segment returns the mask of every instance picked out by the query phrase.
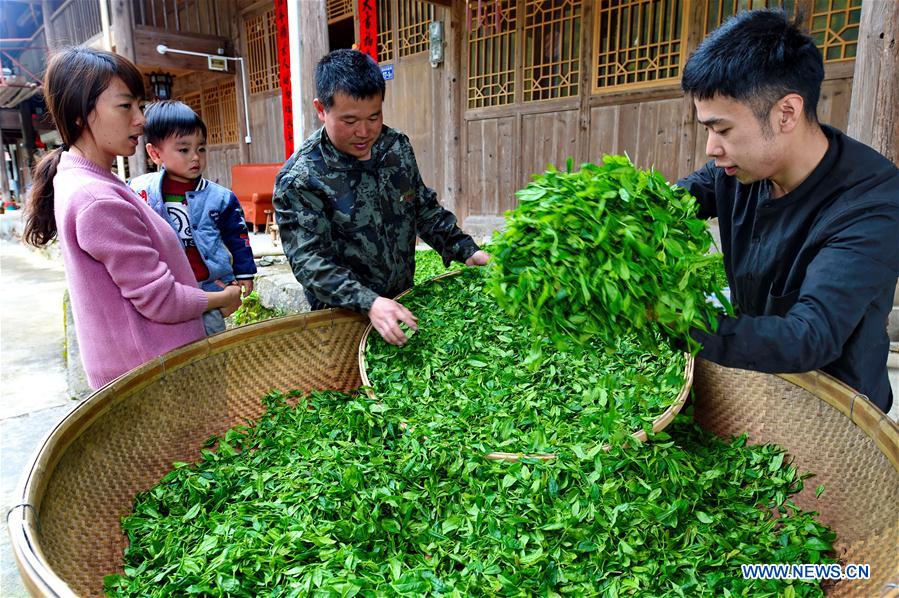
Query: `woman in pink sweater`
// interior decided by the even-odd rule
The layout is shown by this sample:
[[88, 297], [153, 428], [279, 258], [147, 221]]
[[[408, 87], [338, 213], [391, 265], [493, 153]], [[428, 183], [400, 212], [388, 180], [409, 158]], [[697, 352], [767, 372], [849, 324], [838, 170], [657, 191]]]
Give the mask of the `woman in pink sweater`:
[[116, 54], [80, 47], [63, 50], [50, 60], [44, 80], [44, 96], [63, 141], [63, 147], [47, 155], [36, 167], [24, 234], [27, 242], [40, 247], [58, 235], [64, 261], [78, 340], [89, 383], [95, 390], [129, 370], [172, 349], [205, 337], [202, 313], [217, 307], [227, 316], [240, 306], [240, 286], [230, 286], [219, 292], [205, 292], [199, 289], [183, 248], [173, 229], [110, 170], [116, 156], [134, 155], [145, 122], [139, 105], [144, 95], [143, 77], [133, 64]]

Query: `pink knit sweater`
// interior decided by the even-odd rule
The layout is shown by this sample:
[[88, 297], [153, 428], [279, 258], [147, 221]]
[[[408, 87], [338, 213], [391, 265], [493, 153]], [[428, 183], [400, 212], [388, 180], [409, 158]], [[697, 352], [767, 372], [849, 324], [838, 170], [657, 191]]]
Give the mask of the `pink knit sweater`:
[[63, 152], [54, 182], [56, 224], [65, 266], [77, 337], [89, 384], [96, 389], [127, 371], [172, 349], [205, 337], [202, 315], [207, 305], [205, 293], [199, 289], [183, 248], [172, 227], [123, 182], [109, 171], [89, 160]]

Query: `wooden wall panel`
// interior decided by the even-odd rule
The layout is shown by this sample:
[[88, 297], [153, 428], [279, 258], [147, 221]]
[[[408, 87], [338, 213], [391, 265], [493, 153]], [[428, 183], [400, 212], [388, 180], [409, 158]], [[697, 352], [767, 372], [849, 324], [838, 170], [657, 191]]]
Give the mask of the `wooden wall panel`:
[[230, 188], [231, 182], [231, 166], [240, 163], [240, 154], [238, 144], [229, 144], [225, 145], [209, 146], [207, 152], [207, 166], [204, 177], [225, 187]]
[[[282, 162], [286, 161], [280, 90], [279, 91], [256, 94], [249, 97], [250, 126], [253, 141], [249, 145], [250, 163], [265, 163]], [[240, 135], [241, 139], [245, 134], [242, 130]], [[295, 147], [300, 147], [298, 142]]]
[[[384, 123], [407, 134], [412, 144], [424, 183], [435, 190], [439, 201], [449, 210], [457, 213], [461, 186], [459, 174], [459, 139], [461, 124], [458, 118], [460, 104], [458, 87], [461, 53], [461, 26], [464, 19], [464, 8], [459, 4], [450, 7], [422, 4], [428, 11], [414, 13], [418, 31], [427, 24], [433, 10], [433, 19], [445, 23], [445, 62], [435, 68], [430, 65], [426, 46], [414, 55], [399, 50], [403, 46], [394, 35], [394, 50], [390, 59], [381, 62], [393, 66], [394, 78], [386, 82], [386, 95], [384, 105]], [[404, 13], [398, 10], [397, 0], [387, 0], [391, 7], [391, 30], [395, 33], [410, 22], [401, 18]]]
[[[706, 152], [706, 147], [708, 139], [708, 134], [703, 125], [696, 122], [693, 124], [695, 132], [694, 165], [694, 171], [701, 167], [710, 159]], [[690, 173], [680, 173], [679, 177], [684, 176]]]
[[620, 154], [618, 143], [618, 121], [620, 114], [619, 106], [602, 106], [592, 108], [590, 114], [590, 124], [589, 133], [590, 141], [588, 145], [589, 149], [587, 159], [595, 163], [600, 161], [603, 154]]
[[681, 149], [680, 145], [684, 139], [680, 126], [683, 114], [683, 102], [681, 98], [668, 99], [618, 105], [595, 107], [591, 109], [589, 134], [590, 138], [588, 160], [598, 162], [604, 154], [627, 154], [638, 168], [654, 167], [672, 181], [680, 176], [678, 162]]
[[852, 78], [824, 80], [817, 110], [820, 122], [831, 125], [844, 132], [847, 130], [852, 87]]
[[437, 190], [439, 199], [443, 200], [445, 185], [446, 133], [444, 115], [449, 111], [445, 69], [434, 69], [429, 65], [427, 53], [394, 60], [394, 79], [386, 82], [386, 93], [384, 105], [384, 121], [386, 125], [401, 130], [410, 138], [423, 179], [426, 185]]
[[[583, 161], [578, 152], [578, 109], [550, 113], [521, 115], [521, 136], [517, 147], [521, 148], [520, 164], [521, 168], [517, 182], [519, 188], [525, 186], [531, 179], [532, 174], [545, 172], [549, 163], [563, 171], [566, 167], [566, 161], [570, 157], [574, 160], [575, 168]], [[516, 160], [517, 156], [511, 155], [508, 160]]]
[[463, 150], [462, 173], [464, 177], [463, 186], [465, 196], [468, 200], [466, 215], [501, 215], [515, 205], [514, 193], [519, 187], [516, 177], [516, 161], [520, 160], [520, 145], [515, 135], [516, 123], [516, 116], [471, 121], [466, 123], [467, 148]]

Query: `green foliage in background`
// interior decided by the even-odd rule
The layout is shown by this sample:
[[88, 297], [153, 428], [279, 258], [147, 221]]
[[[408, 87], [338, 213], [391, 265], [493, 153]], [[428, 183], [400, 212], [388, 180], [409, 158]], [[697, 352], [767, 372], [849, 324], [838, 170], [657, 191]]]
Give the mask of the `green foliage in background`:
[[708, 254], [712, 241], [705, 221], [696, 218], [697, 204], [685, 191], [669, 185], [659, 172], [637, 170], [626, 156], [605, 156], [602, 165], [584, 164], [574, 173], [569, 159], [567, 172], [550, 170], [516, 193], [520, 205], [506, 214], [506, 230], [494, 238], [492, 290], [504, 309], [528, 319], [531, 329], [561, 344], [597, 338], [610, 347], [624, 331], [633, 331], [642, 342], [652, 343], [659, 329], [697, 348], [688, 331], [694, 327], [707, 330], [715, 324], [718, 311], [706, 298], [716, 296], [730, 311], [730, 306], [713, 277], [708, 275], [718, 258]]

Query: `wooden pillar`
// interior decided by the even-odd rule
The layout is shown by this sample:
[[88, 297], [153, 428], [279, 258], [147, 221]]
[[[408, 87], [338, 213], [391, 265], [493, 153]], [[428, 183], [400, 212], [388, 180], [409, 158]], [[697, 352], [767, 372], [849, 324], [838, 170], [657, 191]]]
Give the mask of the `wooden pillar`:
[[[133, 34], [134, 22], [132, 0], [111, 0], [111, 25], [116, 53], [133, 62], [135, 61], [135, 52]], [[128, 157], [129, 171], [131, 178], [147, 172], [146, 156], [144, 152], [144, 140], [142, 136], [138, 144], [138, 148], [135, 155]]]
[[33, 177], [33, 169], [25, 165], [25, 160], [24, 156], [25, 150], [21, 145], [16, 145], [15, 148], [16, 154], [14, 158], [16, 173], [18, 179], [17, 183], [20, 195], [24, 196], [25, 190], [31, 185]]
[[[708, 137], [698, 131], [695, 119], [695, 109], [692, 97], [685, 95], [683, 99], [680, 116], [678, 152], [675, 172], [666, 173], [673, 181], [689, 174], [702, 165], [702, 160], [697, 165], [697, 156], [705, 156], [704, 146]], [[705, 7], [700, 1], [692, 4], [688, 17], [688, 34], [686, 40], [686, 53], [688, 57], [700, 44], [705, 37], [704, 28]]]
[[50, 0], [42, 0], [41, 5], [41, 11], [43, 20], [43, 24], [46, 43], [48, 50], [52, 52], [57, 46], [57, 36], [54, 31], [51, 19], [51, 15], [53, 11]]
[[582, 4], [580, 44], [580, 71], [578, 79], [579, 98], [577, 152], [575, 159], [575, 167], [579, 168], [580, 164], [587, 161], [598, 162], [601, 156], [590, 156], [591, 124], [591, 108], [589, 103], [593, 86], [593, 67], [595, 58], [593, 51], [593, 44], [595, 32], [594, 21], [594, 3], [589, 2]]
[[[0, 143], [0, 202], [4, 202], [10, 199], [11, 195], [10, 190], [9, 179], [5, 156], [6, 156], [6, 143]], [[21, 196], [19, 200], [21, 203]], [[20, 191], [20, 197], [21, 195], [21, 189]]]
[[[246, 141], [247, 131], [250, 131], [246, 116], [250, 111], [250, 106], [245, 106], [243, 90], [245, 85], [248, 90], [249, 82], [244, 80], [239, 62], [231, 62], [230, 66], [235, 69], [235, 94], [237, 106], [237, 125], [239, 129], [238, 140], [238, 162], [243, 164], [252, 162], [250, 145]], [[237, 45], [238, 55], [244, 57], [246, 70], [248, 67], [247, 34], [243, 14], [238, 10], [234, 10], [230, 26], [231, 30], [230, 37], [238, 40]]]
[[295, 83], [292, 87], [292, 107], [294, 123], [294, 143], [297, 148], [304, 139], [320, 127], [312, 102], [315, 97], [314, 69], [318, 61], [328, 53], [329, 43], [326, 1], [287, 0], [289, 28], [291, 79]]
[[26, 101], [19, 103], [18, 108], [21, 122], [22, 142], [22, 146], [24, 153], [24, 162], [22, 165], [23, 170], [30, 170], [34, 167], [33, 160], [34, 153], [36, 149], [35, 140], [36, 136], [32, 118], [31, 105], [30, 101]]
[[899, 77], [899, 2], [878, 0], [863, 0], [860, 24], [858, 45], [853, 78], [848, 130], [850, 136], [874, 148], [895, 163], [899, 162], [899, 93], [896, 88]]
[[443, 122], [444, 132], [443, 137], [446, 141], [445, 156], [444, 161], [445, 165], [444, 188], [441, 193], [443, 206], [455, 213], [460, 223], [464, 220], [464, 215], [460, 215], [464, 204], [460, 173], [461, 159], [461, 131], [462, 127], [461, 98], [461, 70], [463, 29], [465, 25], [465, 13], [464, 3], [458, 3], [446, 11], [449, 22], [444, 29], [449, 32], [447, 38], [445, 69], [444, 83], [449, 97], [447, 105], [447, 117]]

